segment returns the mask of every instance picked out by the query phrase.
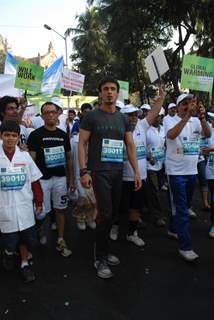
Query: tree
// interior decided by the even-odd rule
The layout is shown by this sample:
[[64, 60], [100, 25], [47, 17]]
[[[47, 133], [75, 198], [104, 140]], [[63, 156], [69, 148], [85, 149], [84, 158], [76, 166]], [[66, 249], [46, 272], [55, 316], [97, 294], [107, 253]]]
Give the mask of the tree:
[[85, 89], [88, 94], [96, 94], [97, 92], [95, 88], [97, 87], [97, 79], [101, 78], [107, 68], [111, 58], [110, 52], [107, 44], [104, 25], [100, 18], [99, 11], [95, 8], [87, 8], [86, 12], [78, 17], [77, 15], [78, 23], [77, 28], [72, 28], [68, 29], [68, 34], [74, 33], [74, 37], [72, 39], [74, 50], [74, 52], [71, 56], [71, 60], [72, 60], [77, 71], [78, 71], [86, 75], [86, 84]]

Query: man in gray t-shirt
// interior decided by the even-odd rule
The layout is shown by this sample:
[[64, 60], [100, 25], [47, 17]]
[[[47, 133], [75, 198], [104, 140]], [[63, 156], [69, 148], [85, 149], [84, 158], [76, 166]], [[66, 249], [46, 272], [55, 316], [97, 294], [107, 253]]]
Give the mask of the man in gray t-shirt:
[[[83, 187], [88, 188], [92, 182], [96, 198], [98, 212], [96, 234], [95, 255], [95, 265], [98, 276], [105, 279], [113, 276], [109, 266], [119, 264], [119, 259], [115, 256], [109, 253], [109, 233], [112, 223], [112, 218], [115, 218], [118, 214], [122, 183], [123, 156], [124, 144], [125, 142], [129, 160], [135, 173], [135, 190], [141, 189], [141, 182], [136, 155], [136, 149], [133, 140], [132, 134], [126, 116], [117, 111], [115, 106], [119, 91], [119, 86], [118, 82], [111, 78], [106, 78], [99, 84], [99, 93], [102, 103], [99, 109], [92, 111], [85, 115], [81, 123], [79, 139], [79, 152], [80, 172], [81, 182]], [[86, 168], [86, 152], [88, 146], [88, 159]], [[90, 169], [90, 176], [88, 171]]]

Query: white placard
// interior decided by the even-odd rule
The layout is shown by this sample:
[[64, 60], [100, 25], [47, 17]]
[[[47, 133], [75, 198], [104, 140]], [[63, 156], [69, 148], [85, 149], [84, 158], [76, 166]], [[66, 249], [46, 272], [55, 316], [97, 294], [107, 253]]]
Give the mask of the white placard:
[[161, 76], [166, 73], [169, 69], [169, 67], [163, 50], [161, 46], [160, 46], [154, 50], [145, 60], [145, 65], [149, 74], [150, 79], [152, 83], [158, 79], [158, 74], [155, 67], [152, 57], [153, 55], [154, 60], [155, 60], [158, 71], [159, 71], [159, 75]]
[[85, 75], [72, 71], [68, 69], [64, 69], [62, 75], [62, 82], [61, 87], [67, 90], [76, 92], [81, 93], [82, 93], [84, 84]]

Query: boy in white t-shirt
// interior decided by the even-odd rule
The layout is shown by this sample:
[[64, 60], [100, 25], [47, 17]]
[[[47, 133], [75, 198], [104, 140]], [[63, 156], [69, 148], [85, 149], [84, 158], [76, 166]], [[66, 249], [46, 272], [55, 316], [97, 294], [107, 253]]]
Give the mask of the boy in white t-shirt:
[[16, 145], [20, 138], [20, 126], [14, 121], [9, 120], [2, 123], [0, 129], [2, 144], [0, 144], [0, 225], [3, 247], [3, 265], [8, 271], [13, 269], [14, 265], [14, 254], [19, 248], [21, 263], [21, 272], [24, 282], [30, 282], [35, 280], [35, 275], [29, 264], [29, 260], [30, 254], [28, 250], [34, 245], [36, 241], [35, 222], [33, 204], [33, 199], [35, 204], [35, 210], [36, 214], [40, 213], [42, 209], [43, 196], [39, 180], [42, 175], [32, 159], [28, 153], [20, 150]]
[[[167, 147], [165, 164], [166, 172], [169, 178], [169, 182], [176, 210], [175, 214], [172, 221], [172, 227], [178, 236], [179, 242], [179, 253], [186, 261], [194, 261], [198, 256], [192, 249], [191, 237], [189, 231], [189, 216], [188, 209], [190, 205], [196, 181], [198, 156], [200, 149], [200, 136], [203, 131], [203, 136], [208, 137], [210, 136], [210, 129], [207, 123], [204, 115], [205, 109], [201, 104], [197, 105], [195, 100], [192, 95], [186, 94], [181, 94], [177, 100], [177, 115], [164, 121], [164, 125], [166, 137], [166, 143]], [[198, 119], [191, 117], [192, 112], [196, 107], [198, 110]]]

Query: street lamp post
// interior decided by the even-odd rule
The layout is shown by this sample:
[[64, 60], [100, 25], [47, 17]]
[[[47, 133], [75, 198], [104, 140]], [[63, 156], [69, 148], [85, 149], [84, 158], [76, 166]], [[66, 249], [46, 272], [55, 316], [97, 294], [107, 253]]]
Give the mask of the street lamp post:
[[51, 27], [46, 24], [44, 24], [44, 28], [48, 29], [46, 30], [51, 30], [60, 36], [65, 42], [65, 54], [66, 66], [68, 66], [68, 57], [67, 42], [67, 36], [64, 36]]
[[[65, 57], [66, 62], [65, 64], [67, 68], [68, 66], [68, 56], [67, 41], [67, 35], [66, 35], [67, 33], [65, 32], [65, 36], [64, 36], [48, 25], [46, 24], [44, 24], [44, 28], [48, 29], [46, 30], [51, 30], [60, 36], [65, 42]], [[67, 96], [68, 109], [70, 106], [70, 96]]]

